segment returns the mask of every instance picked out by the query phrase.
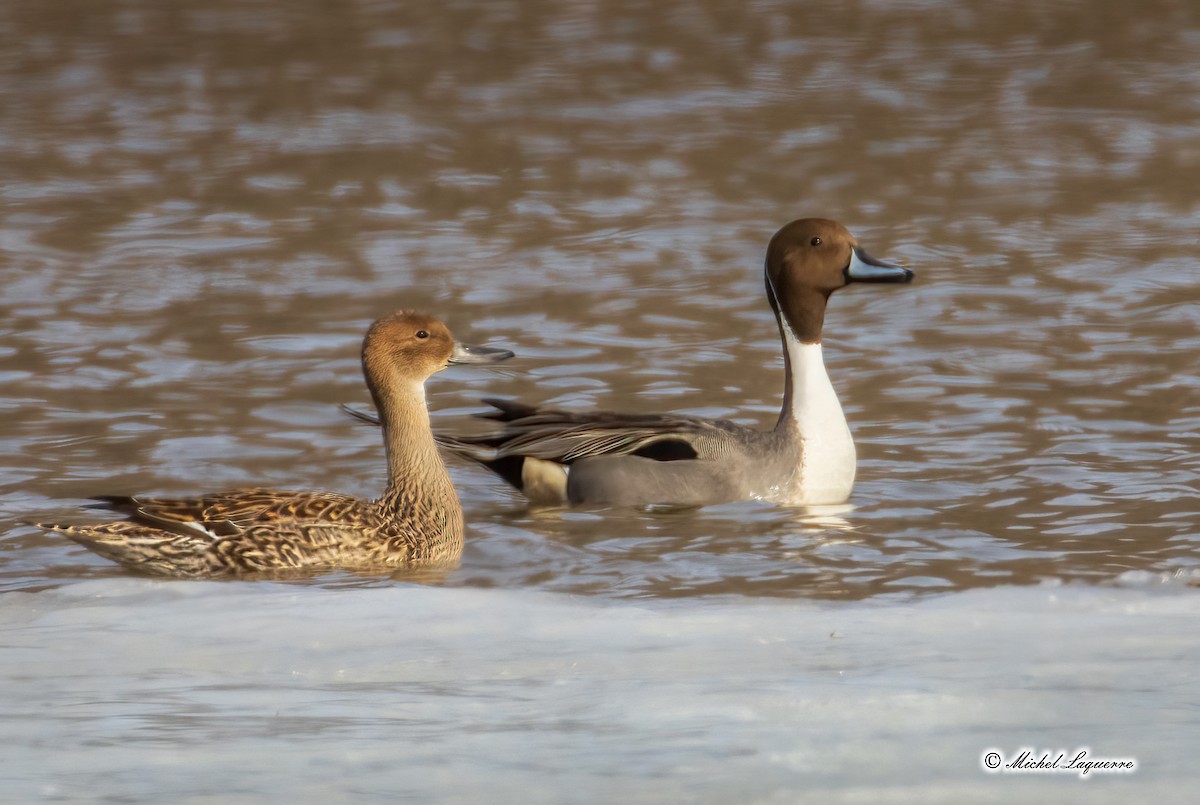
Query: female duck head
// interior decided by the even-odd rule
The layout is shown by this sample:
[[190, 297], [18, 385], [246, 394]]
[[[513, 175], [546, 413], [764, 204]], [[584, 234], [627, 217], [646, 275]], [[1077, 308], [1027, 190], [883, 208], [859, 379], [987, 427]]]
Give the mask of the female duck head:
[[368, 330], [363, 342], [362, 359], [364, 374], [377, 406], [382, 413], [384, 409], [383, 400], [392, 398], [396, 392], [420, 388], [429, 377], [453, 363], [491, 363], [513, 357], [512, 351], [483, 347], [474, 347], [457, 343], [448, 327], [438, 319], [413, 311], [404, 310], [377, 320]]

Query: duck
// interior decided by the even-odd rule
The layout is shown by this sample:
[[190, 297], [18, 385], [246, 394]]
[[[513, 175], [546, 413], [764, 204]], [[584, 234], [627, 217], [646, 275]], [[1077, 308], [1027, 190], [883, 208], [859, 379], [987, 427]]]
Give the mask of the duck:
[[[846, 227], [824, 217], [793, 220], [778, 230], [768, 242], [764, 273], [766, 295], [777, 322], [783, 348], [785, 376], [781, 410], [772, 430], [760, 430], [732, 422], [688, 415], [569, 411], [498, 399], [482, 400], [495, 410], [478, 416], [502, 423], [500, 431], [473, 437], [436, 434], [442, 449], [487, 467], [523, 494], [531, 504], [551, 506], [591, 504], [620, 507], [670, 506], [693, 507], [751, 499], [796, 506], [839, 504], [849, 499], [856, 473], [856, 452], [851, 432], [822, 358], [822, 334], [828, 299], [836, 291], [852, 283], [909, 283], [915, 276], [910, 269], [871, 257]], [[377, 423], [377, 416], [342, 407], [363, 421]]]
[[183, 498], [108, 496], [93, 498], [99, 507], [122, 513], [126, 519], [91, 525], [37, 524], [129, 569], [152, 575], [185, 578], [211, 578], [302, 573], [337, 569], [373, 570], [454, 564], [463, 550], [464, 522], [462, 507], [432, 432], [425, 391], [427, 378], [451, 365], [492, 363], [514, 357], [510, 350], [458, 344], [448, 327], [437, 318], [403, 309], [371, 324], [362, 343], [361, 366], [381, 423], [388, 470], [385, 490], [380, 498], [371, 501], [333, 492], [287, 491], [255, 488]]

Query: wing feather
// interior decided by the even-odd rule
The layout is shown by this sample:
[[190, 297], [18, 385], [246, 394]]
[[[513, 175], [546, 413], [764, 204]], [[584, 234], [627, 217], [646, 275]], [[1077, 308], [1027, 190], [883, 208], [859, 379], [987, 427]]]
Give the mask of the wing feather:
[[[464, 436], [436, 433], [435, 438], [442, 448], [486, 464], [513, 457], [531, 457], [568, 465], [584, 458], [608, 455], [638, 455], [664, 461], [701, 458], [718, 440], [744, 428], [731, 422], [677, 414], [644, 415], [603, 412], [575, 412], [533, 406], [518, 402], [491, 398], [482, 400], [496, 409], [478, 416], [503, 423], [500, 431], [478, 436]], [[379, 424], [378, 415], [343, 406], [343, 410], [363, 422]]]

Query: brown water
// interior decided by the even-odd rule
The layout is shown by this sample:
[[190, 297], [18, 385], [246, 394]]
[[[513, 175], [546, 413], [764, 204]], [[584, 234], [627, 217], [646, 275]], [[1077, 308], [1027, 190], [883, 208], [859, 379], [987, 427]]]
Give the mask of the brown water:
[[[544, 2], [374, 3], [177, 3], [15, 0], [0, 8], [0, 445], [0, 584], [11, 606], [58, 613], [22, 626], [31, 646], [51, 642], [52, 668], [96, 622], [73, 618], [88, 595], [154, 602], [167, 634], [203, 631], [188, 604], [197, 595], [213, 613], [246, 605], [229, 586], [146, 582], [19, 519], [72, 517], [92, 493], [187, 493], [253, 484], [374, 494], [384, 477], [378, 435], [338, 413], [337, 403], [366, 403], [356, 348], [368, 321], [401, 306], [442, 316], [462, 339], [511, 347], [520, 357], [496, 370], [452, 369], [429, 384], [437, 424], [466, 428], [483, 395], [565, 406], [686, 411], [768, 426], [778, 413], [783, 361], [760, 275], [766, 240], [786, 220], [814, 214], [843, 220], [874, 255], [902, 260], [918, 273], [913, 286], [855, 286], [835, 296], [827, 318], [825, 358], [859, 446], [859, 480], [849, 507], [805, 512], [750, 502], [691, 511], [531, 510], [484, 470], [454, 466], [470, 530], [461, 568], [417, 596], [431, 607], [513, 609], [517, 643], [532, 618], [555, 634], [579, 615], [542, 593], [582, 593], [596, 612], [618, 617], [626, 597], [682, 618], [701, 642], [706, 611], [725, 617], [698, 665], [732, 650], [766, 607], [794, 607], [795, 617], [871, 618], [943, 593], [979, 614], [998, 605], [983, 588], [1066, 581], [1122, 587], [1162, 581], [1187, 603], [1200, 560], [1198, 351], [1200, 347], [1200, 83], [1200, 20], [1189, 3], [902, 2], [853, 4]], [[291, 636], [286, 601], [360, 611], [363, 601], [392, 601], [398, 580], [335, 575], [292, 585], [249, 585], [280, 605], [257, 626]], [[1002, 714], [938, 739], [971, 748], [952, 765], [972, 794], [1004, 795], [978, 768], [978, 749], [1006, 741]], [[1145, 667], [1153, 679], [1185, 677], [1200, 647], [1161, 612], [1131, 629], [1176, 647]], [[1021, 690], [1021, 648], [978, 644], [973, 656]], [[943, 685], [959, 671], [928, 656], [899, 675]], [[1124, 710], [1088, 733], [1064, 732], [1062, 743], [1097, 743], [1136, 715]], [[853, 796], [853, 763], [839, 754], [825, 788]], [[1148, 709], [1196, 713], [1196, 696], [1175, 687]], [[702, 751], [638, 773], [669, 778], [708, 757]], [[1182, 746], [1178, 733], [1151, 733], [1145, 750], [1161, 757]], [[770, 756], [777, 734], [722, 749]], [[630, 696], [648, 677], [634, 674], [595, 701]], [[695, 789], [650, 786], [645, 796], [705, 796]], [[890, 716], [864, 727], [876, 739], [900, 729]], [[789, 776], [752, 796], [791, 798]], [[632, 648], [610, 634], [596, 637], [616, 659]], [[1099, 668], [1080, 645], [1071, 668]], [[115, 704], [96, 730], [130, 715]], [[138, 785], [114, 786], [112, 796], [139, 797]], [[178, 796], [212, 795], [201, 780]], [[236, 712], [241, 698], [204, 702]], [[1078, 629], [1095, 628], [1080, 605]], [[464, 727], [447, 719], [446, 742]], [[491, 772], [517, 761], [495, 755]]]

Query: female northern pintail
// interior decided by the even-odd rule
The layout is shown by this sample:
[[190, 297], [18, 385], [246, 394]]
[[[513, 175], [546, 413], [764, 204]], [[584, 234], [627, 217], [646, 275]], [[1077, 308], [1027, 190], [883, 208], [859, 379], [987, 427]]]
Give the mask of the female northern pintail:
[[[909, 282], [912, 271], [869, 257], [846, 228], [828, 219], [802, 219], [787, 224], [774, 235], [768, 246], [765, 267], [766, 290], [782, 337], [785, 361], [784, 400], [775, 428], [765, 432], [726, 421], [683, 415], [653, 415], [563, 411], [492, 399], [483, 401], [499, 410], [481, 416], [506, 423], [498, 434], [466, 438], [437, 434], [442, 447], [485, 465], [539, 504], [588, 503], [634, 506], [652, 504], [701, 505], [757, 498], [782, 504], [825, 504], [845, 501], [851, 492], [856, 466], [855, 448], [848, 426], [822, 360], [821, 336], [827, 301], [832, 292], [852, 282]], [[350, 411], [363, 420], [378, 421], [373, 416]]]
[[159, 499], [128, 497], [97, 498], [104, 506], [126, 513], [129, 520], [95, 525], [38, 525], [63, 534], [99, 554], [131, 568], [159, 575], [183, 577], [212, 577], [340, 568], [367, 569], [451, 562], [461, 554], [464, 528], [461, 506], [432, 434], [423, 383], [432, 375], [454, 363], [486, 363], [513, 357], [510, 351], [457, 344], [448, 328], [435, 318], [403, 310], [372, 323], [362, 344], [363, 373], [382, 421], [388, 468], [387, 487], [381, 499], [369, 501], [335, 493], [278, 491], [254, 489], [207, 495], [192, 499]]

